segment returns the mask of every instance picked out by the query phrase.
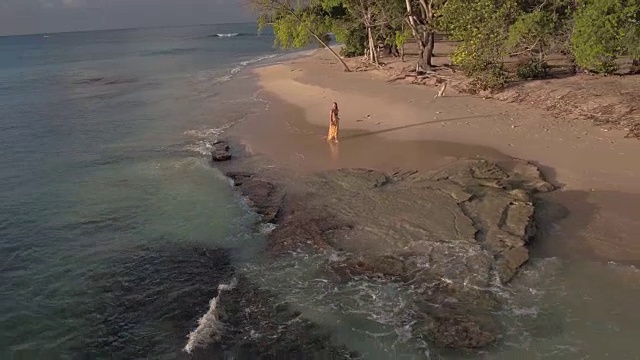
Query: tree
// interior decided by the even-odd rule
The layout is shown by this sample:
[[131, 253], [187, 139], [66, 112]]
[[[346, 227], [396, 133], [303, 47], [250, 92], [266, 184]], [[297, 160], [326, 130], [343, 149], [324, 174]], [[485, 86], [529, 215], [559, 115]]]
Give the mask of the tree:
[[323, 7], [326, 9], [338, 7], [343, 7], [348, 12], [349, 16], [346, 23], [342, 20], [343, 27], [348, 29], [347, 34], [343, 34], [349, 36], [348, 31], [359, 32], [362, 28], [366, 34], [366, 50], [365, 54], [370, 63], [379, 64], [377, 48], [378, 41], [380, 37], [386, 42], [388, 29], [391, 24], [402, 18], [402, 13], [397, 11], [401, 0], [322, 0]]
[[341, 63], [345, 71], [350, 72], [351, 70], [341, 57], [322, 39], [323, 35], [330, 31], [331, 27], [331, 19], [321, 5], [310, 1], [301, 6], [300, 1], [292, 0], [249, 0], [251, 5], [259, 12], [258, 22], [259, 26], [272, 25], [276, 36], [275, 43], [282, 48], [300, 48], [309, 44], [313, 38], [325, 48], [330, 51], [335, 58]]
[[628, 56], [637, 63], [640, 58], [640, 1], [636, 0], [583, 0], [580, 5], [575, 16], [575, 23], [571, 39], [571, 46], [577, 64], [582, 67], [595, 72], [611, 73], [617, 70], [616, 60], [624, 56]]
[[466, 74], [474, 79], [474, 84], [479, 88], [483, 89], [500, 87], [505, 84], [508, 78], [504, 68], [503, 61], [504, 57], [508, 55], [507, 41], [510, 27], [515, 21], [520, 13], [518, 0], [505, 0], [501, 1], [489, 0], [448, 0], [440, 11], [439, 26], [448, 31], [452, 39], [460, 42], [452, 56], [452, 61], [461, 67]]
[[514, 23], [510, 26], [506, 45], [511, 55], [523, 55], [536, 56], [543, 60], [548, 52], [566, 52], [568, 48], [568, 41], [571, 22], [574, 11], [574, 0], [530, 0], [520, 2], [520, 12]]
[[568, 43], [574, 10], [574, 0], [529, 0], [520, 2], [519, 14], [514, 23], [510, 26], [506, 43], [506, 49], [510, 56], [524, 57], [525, 62], [521, 60], [516, 73], [520, 79], [532, 79], [543, 78], [547, 76], [549, 67], [546, 61], [546, 55], [550, 53], [569, 53]]
[[447, 0], [405, 0], [406, 12], [406, 19], [419, 46], [419, 50], [418, 69], [429, 69], [433, 67], [432, 60], [435, 43], [435, 39], [437, 12], [446, 4]]
[[392, 55], [394, 51], [399, 52], [403, 62], [404, 60], [404, 46], [407, 40], [412, 37], [412, 32], [405, 20], [406, 9], [405, 4], [405, 0], [391, 0], [385, 2], [386, 6], [383, 10], [385, 20], [385, 24], [380, 27], [379, 36], [387, 47], [389, 45]]

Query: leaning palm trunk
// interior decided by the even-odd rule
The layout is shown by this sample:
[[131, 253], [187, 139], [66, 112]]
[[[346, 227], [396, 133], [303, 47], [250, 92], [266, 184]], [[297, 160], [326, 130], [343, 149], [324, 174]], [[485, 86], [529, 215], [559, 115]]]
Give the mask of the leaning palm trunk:
[[310, 29], [309, 31], [314, 38], [324, 47], [331, 52], [334, 57], [342, 64], [345, 72], [351, 72], [351, 70], [349, 67], [341, 57], [325, 42], [317, 35], [312, 31]]
[[350, 72], [351, 70], [345, 62], [322, 38], [321, 34], [316, 33], [296, 12], [295, 8], [286, 0], [248, 0], [252, 5], [268, 17], [271, 16], [275, 13], [283, 13], [290, 17], [313, 37], [317, 40], [320, 45], [330, 51], [333, 56], [341, 63], [346, 72]]

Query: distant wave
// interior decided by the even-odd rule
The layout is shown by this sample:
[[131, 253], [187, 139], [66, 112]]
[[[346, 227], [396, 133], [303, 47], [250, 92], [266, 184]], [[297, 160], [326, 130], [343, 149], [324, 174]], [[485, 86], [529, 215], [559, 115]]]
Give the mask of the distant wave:
[[230, 37], [245, 36], [249, 34], [233, 33], [219, 33], [211, 36], [216, 37]]
[[119, 77], [107, 78], [100, 76], [91, 77], [83, 78], [73, 81], [73, 84], [80, 85], [100, 84], [107, 85], [118, 85], [123, 84], [134, 83], [139, 80], [136, 78], [131, 78]]

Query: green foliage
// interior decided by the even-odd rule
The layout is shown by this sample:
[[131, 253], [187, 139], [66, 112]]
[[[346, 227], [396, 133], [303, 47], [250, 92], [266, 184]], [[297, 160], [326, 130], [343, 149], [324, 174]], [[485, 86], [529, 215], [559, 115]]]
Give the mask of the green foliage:
[[411, 38], [412, 34], [410, 29], [408, 28], [399, 28], [401, 29], [395, 31], [393, 39], [393, 45], [397, 46], [399, 48], [403, 47], [410, 38]]
[[517, 0], [496, 1], [492, 0], [449, 0], [442, 9], [441, 16], [438, 20], [438, 26], [445, 29], [449, 32], [452, 39], [460, 42], [452, 57], [452, 61], [461, 67], [465, 74], [473, 78], [476, 86], [481, 89], [496, 88], [503, 86], [508, 78], [501, 61], [507, 54], [507, 43], [509, 31], [509, 25], [513, 23], [519, 14], [518, 4]]
[[471, 82], [472, 90], [489, 90], [502, 88], [508, 83], [509, 79], [509, 75], [504, 69], [503, 64], [490, 64], [492, 66], [484, 67], [482, 71], [475, 73]]
[[[592, 71], [608, 73], [615, 71], [620, 57], [628, 57], [636, 63], [640, 62], [640, 0], [408, 0], [339, 0], [248, 0], [259, 11], [259, 25], [272, 25], [276, 36], [275, 45], [284, 48], [298, 48], [307, 46], [317, 37], [326, 39], [326, 33], [333, 32], [339, 42], [343, 42], [342, 56], [363, 56], [365, 49], [374, 49], [376, 45], [369, 42], [380, 42], [400, 48], [412, 37], [418, 40], [422, 50], [426, 48], [426, 35], [433, 31], [446, 32], [458, 45], [451, 58], [473, 81], [478, 90], [502, 87], [512, 77], [505, 69], [504, 60], [514, 56], [524, 59], [513, 74], [522, 79], [535, 79], [547, 76], [548, 68], [545, 58], [550, 53], [567, 55], [580, 66]], [[369, 60], [377, 62], [374, 55]]]
[[520, 3], [520, 12], [514, 23], [510, 26], [506, 45], [510, 52], [537, 54], [541, 57], [544, 57], [545, 53], [553, 51], [558, 52], [566, 52], [567, 48], [567, 41], [569, 30], [572, 20], [573, 8], [574, 0], [531, 0]]
[[516, 72], [517, 77], [524, 80], [537, 79], [541, 79], [547, 77], [549, 69], [548, 65], [543, 59], [537, 58], [531, 58], [526, 62], [519, 65]]
[[308, 4], [304, 6], [295, 7], [284, 1], [255, 0], [257, 6], [260, 12], [258, 20], [259, 29], [270, 24], [273, 28], [275, 36], [275, 46], [285, 49], [296, 48], [301, 48], [310, 44], [315, 39], [314, 34], [321, 38], [327, 33], [331, 31], [332, 22], [327, 12], [318, 4]]
[[341, 51], [341, 55], [348, 57], [352, 57], [361, 56], [365, 54], [366, 45], [367, 41], [367, 34], [365, 29], [361, 26], [353, 26], [349, 28], [341, 28], [335, 32], [337, 40], [343, 43], [344, 45]]
[[576, 63], [580, 66], [592, 71], [604, 73], [611, 73], [618, 69], [616, 62], [622, 56], [630, 56], [634, 59], [640, 58], [640, 2], [636, 0], [583, 0], [580, 5], [575, 16], [575, 23], [571, 39], [571, 44]]

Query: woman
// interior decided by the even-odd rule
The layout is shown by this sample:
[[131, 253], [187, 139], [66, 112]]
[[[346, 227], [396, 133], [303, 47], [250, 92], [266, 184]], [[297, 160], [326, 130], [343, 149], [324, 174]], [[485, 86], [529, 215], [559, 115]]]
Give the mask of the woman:
[[339, 119], [339, 111], [338, 106], [336, 102], [334, 102], [330, 113], [330, 125], [327, 140], [330, 141], [338, 142]]

